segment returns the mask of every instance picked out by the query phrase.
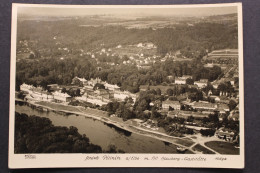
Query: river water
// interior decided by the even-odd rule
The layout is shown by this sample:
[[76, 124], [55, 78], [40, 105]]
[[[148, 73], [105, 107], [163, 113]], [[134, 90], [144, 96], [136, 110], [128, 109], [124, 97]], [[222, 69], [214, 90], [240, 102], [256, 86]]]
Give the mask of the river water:
[[103, 150], [107, 149], [109, 145], [115, 145], [117, 149], [121, 149], [127, 153], [176, 153], [176, 146], [162, 141], [141, 135], [132, 133], [104, 123], [100, 121], [80, 115], [62, 115], [51, 111], [49, 112], [45, 112], [34, 109], [24, 104], [19, 103], [15, 105], [15, 111], [19, 113], [24, 113], [28, 115], [36, 115], [36, 116], [49, 118], [55, 126], [67, 126], [65, 127], [73, 126], [77, 128], [80, 134], [85, 134], [89, 138], [91, 143], [101, 146]]

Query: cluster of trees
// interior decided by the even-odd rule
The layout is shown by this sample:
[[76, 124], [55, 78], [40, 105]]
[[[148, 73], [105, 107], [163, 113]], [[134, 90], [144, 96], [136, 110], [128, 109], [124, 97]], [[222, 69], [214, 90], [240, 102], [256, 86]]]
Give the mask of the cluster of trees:
[[198, 23], [193, 26], [181, 25], [173, 29], [171, 28], [164, 28], [156, 30], [154, 36], [154, 41], [158, 47], [158, 51], [162, 54], [172, 51], [177, 50], [181, 50], [184, 55], [188, 57], [196, 58], [200, 58], [206, 54], [206, 52], [202, 50], [208, 49], [210, 51], [216, 49], [222, 49], [227, 47], [236, 48], [237, 46], [237, 30], [235, 25], [229, 26], [223, 24], [211, 23], [205, 23], [201, 22], [203, 23]]
[[77, 97], [81, 95], [80, 93], [80, 89], [78, 87], [77, 89], [71, 88], [70, 89], [62, 88], [61, 92], [64, 93], [66, 93], [73, 97]]
[[47, 118], [40, 117], [34, 116], [29, 116], [25, 114], [20, 114], [16, 112], [15, 115], [15, 148], [14, 146], [15, 153], [102, 153], [102, 148], [97, 145], [91, 144], [88, 138], [84, 135], [80, 135], [77, 128], [72, 126], [68, 128], [66, 127], [59, 127], [53, 126], [52, 122]]
[[185, 127], [184, 125], [185, 119], [180, 117], [173, 117], [175, 118], [161, 116], [161, 117], [157, 119], [159, 128], [160, 127], [163, 127], [167, 134], [168, 134], [172, 136], [179, 136], [179, 137], [183, 135], [184, 134], [193, 134], [194, 132], [193, 130]]
[[214, 136], [216, 130], [214, 129], [201, 129], [200, 132], [202, 136]]
[[[46, 89], [48, 84], [56, 83], [60, 85], [69, 85], [72, 83], [72, 79], [76, 76], [83, 77], [88, 79], [97, 77], [112, 84], [116, 84], [121, 87], [122, 90], [126, 90], [135, 93], [139, 91], [140, 85], [158, 85], [166, 82], [170, 82], [167, 77], [170, 75], [177, 76], [188, 75], [192, 75], [194, 80], [198, 80], [201, 78], [205, 78], [211, 80], [215, 80], [221, 73], [221, 68], [216, 66], [210, 69], [204, 68], [199, 62], [199, 64], [194, 61], [188, 64], [185, 62], [178, 62], [174, 63], [171, 61], [163, 63], [155, 63], [150, 70], [138, 70], [136, 66], [123, 65], [111, 67], [105, 64], [99, 64], [103, 70], [99, 70], [95, 61], [91, 59], [73, 58], [69, 58], [62, 60], [54, 58], [51, 61], [44, 59], [32, 61], [20, 60], [22, 61], [17, 62], [16, 89], [19, 90], [19, 86], [24, 82], [35, 86], [39, 85]], [[169, 95], [177, 95], [185, 93], [185, 88], [180, 86], [177, 88], [172, 88], [173, 92], [169, 90]], [[73, 80], [73, 83], [80, 84], [78, 80]], [[103, 88], [103, 86], [95, 86], [95, 88]], [[194, 83], [191, 80], [189, 84]]]
[[230, 94], [234, 93], [234, 88], [229, 81], [227, 82], [226, 82], [219, 84], [218, 89], [219, 91], [227, 93], [230, 95]]

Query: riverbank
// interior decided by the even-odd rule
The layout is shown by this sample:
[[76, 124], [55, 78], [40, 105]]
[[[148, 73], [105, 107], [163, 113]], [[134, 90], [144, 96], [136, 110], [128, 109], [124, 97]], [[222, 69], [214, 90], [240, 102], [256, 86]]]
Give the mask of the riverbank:
[[[80, 115], [100, 121], [107, 124], [110, 124], [117, 127], [130, 132], [141, 135], [149, 137], [165, 142], [170, 143], [174, 145], [183, 147], [188, 148], [195, 143], [189, 138], [184, 137], [182, 138], [170, 136], [166, 134], [160, 133], [162, 132], [157, 132], [139, 127], [134, 125], [129, 122], [131, 121], [126, 121], [124, 122], [121, 118], [115, 117], [109, 117], [107, 113], [107, 112], [95, 109], [88, 108], [86, 109], [82, 107], [76, 106], [72, 106], [68, 105], [60, 104], [45, 102], [38, 102], [30, 101], [25, 103], [29, 104], [28, 105], [38, 110], [47, 111], [52, 111], [61, 114], [73, 114]], [[186, 153], [190, 154], [194, 153], [193, 151], [189, 149]]]

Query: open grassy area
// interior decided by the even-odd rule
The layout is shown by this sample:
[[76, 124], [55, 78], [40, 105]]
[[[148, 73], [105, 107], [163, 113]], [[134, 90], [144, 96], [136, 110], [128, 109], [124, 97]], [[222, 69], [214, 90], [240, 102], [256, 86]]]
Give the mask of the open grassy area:
[[199, 144], [198, 144], [194, 146], [193, 149], [194, 150], [201, 152], [204, 154], [215, 154], [215, 153], [211, 151]]
[[49, 108], [60, 110], [69, 111], [78, 112], [80, 111], [76, 108], [72, 106], [66, 105], [56, 104], [54, 103], [44, 102], [40, 101], [42, 102], [37, 102], [37, 104], [44, 106], [51, 107]]
[[239, 148], [235, 148], [234, 145], [234, 144], [228, 142], [216, 141], [209, 141], [211, 142], [206, 142], [205, 145], [210, 148], [220, 153], [220, 154], [224, 154], [237, 155], [239, 154]]

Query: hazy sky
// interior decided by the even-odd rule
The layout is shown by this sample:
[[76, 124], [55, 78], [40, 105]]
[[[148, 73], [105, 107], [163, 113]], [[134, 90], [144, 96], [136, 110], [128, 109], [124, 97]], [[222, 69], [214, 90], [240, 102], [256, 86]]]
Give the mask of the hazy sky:
[[58, 8], [54, 6], [52, 7], [18, 7], [18, 16], [19, 14], [46, 16], [71, 16], [94, 15], [100, 15], [104, 14], [108, 15], [129, 16], [136, 16], [134, 15], [143, 16], [166, 16], [164, 15], [171, 16], [204, 16], [224, 14], [237, 13], [237, 7], [233, 6], [229, 7], [206, 7], [184, 8], [130, 8]]

